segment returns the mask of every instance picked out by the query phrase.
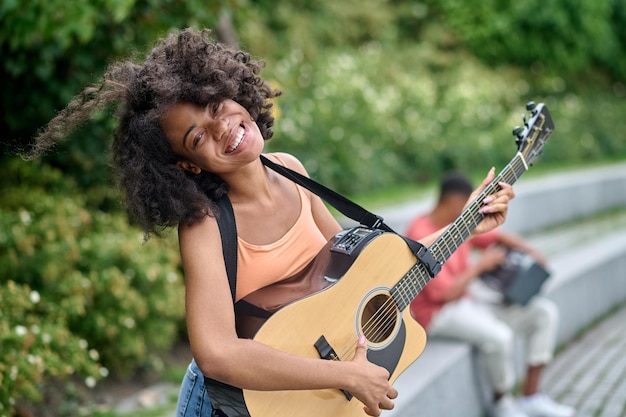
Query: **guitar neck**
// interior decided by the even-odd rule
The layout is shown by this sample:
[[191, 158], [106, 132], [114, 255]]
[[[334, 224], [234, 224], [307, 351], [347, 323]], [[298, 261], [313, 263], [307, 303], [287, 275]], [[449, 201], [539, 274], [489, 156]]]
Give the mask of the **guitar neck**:
[[429, 249], [437, 261], [443, 264], [456, 250], [461, 244], [465, 242], [485, 216], [478, 211], [483, 206], [482, 202], [486, 197], [495, 193], [501, 190], [499, 183], [504, 182], [512, 185], [528, 168], [521, 154], [518, 153], [506, 167], [502, 171], [462, 213], [432, 245]]
[[[484, 217], [478, 210], [483, 206], [482, 201], [488, 196], [498, 192], [501, 188], [499, 183], [504, 182], [512, 185], [529, 168], [522, 154], [518, 152], [511, 161], [482, 192], [441, 235], [428, 249], [439, 263], [443, 265], [462, 243], [466, 241]], [[391, 292], [399, 309], [403, 310], [427, 284], [431, 278], [422, 262], [417, 262], [394, 287]]]

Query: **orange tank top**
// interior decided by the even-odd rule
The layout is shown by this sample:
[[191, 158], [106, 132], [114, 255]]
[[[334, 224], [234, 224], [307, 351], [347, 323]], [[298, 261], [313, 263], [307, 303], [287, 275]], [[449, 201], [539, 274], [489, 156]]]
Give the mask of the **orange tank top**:
[[[238, 237], [238, 253], [236, 299], [238, 300], [259, 289], [284, 279], [291, 277], [303, 269], [317, 254], [327, 242], [326, 239], [317, 226], [312, 216], [310, 196], [298, 185], [294, 183], [299, 193], [301, 211], [295, 223], [281, 238], [274, 242], [266, 245], [253, 245]], [[279, 159], [280, 164], [285, 165], [283, 161]]]

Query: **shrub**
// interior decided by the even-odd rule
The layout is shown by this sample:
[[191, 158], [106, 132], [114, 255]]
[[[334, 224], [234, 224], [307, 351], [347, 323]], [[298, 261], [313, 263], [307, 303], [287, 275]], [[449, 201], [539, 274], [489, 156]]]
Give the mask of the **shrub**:
[[[116, 376], [128, 376], [151, 360], [151, 356], [171, 346], [179, 334], [184, 314], [183, 285], [180, 272], [179, 257], [173, 239], [165, 239], [144, 244], [142, 231], [128, 225], [124, 215], [86, 209], [86, 198], [67, 184], [65, 193], [46, 194], [39, 188], [26, 183], [19, 188], [12, 187], [3, 189], [3, 206], [0, 211], [0, 292], [2, 307], [0, 318], [0, 380], [0, 402], [9, 416], [17, 399], [40, 401], [39, 388], [52, 379], [64, 379], [77, 374], [91, 385], [111, 371]], [[27, 171], [41, 167], [51, 179], [51, 188], [62, 187], [59, 172], [45, 165], [25, 167], [18, 162], [10, 164], [5, 176], [29, 178]]]
[[66, 318], [56, 312], [56, 308], [37, 291], [32, 289], [27, 285], [21, 285], [12, 280], [4, 281], [0, 289], [0, 301], [2, 308], [0, 318], [0, 416], [11, 416], [15, 406], [21, 402], [28, 401], [40, 402], [43, 398], [41, 393], [45, 383], [51, 379], [66, 379], [75, 375], [81, 375], [87, 386], [93, 386], [96, 380], [107, 375], [109, 371], [98, 362], [98, 351], [84, 339], [69, 330]]
[[[486, 172], [492, 164], [508, 162], [515, 152], [513, 137], [508, 134], [516, 123], [522, 123], [509, 117], [523, 111], [527, 84], [518, 81], [518, 74], [511, 71], [494, 76], [470, 56], [454, 56], [439, 53], [422, 46], [404, 46], [402, 55], [396, 51], [388, 52], [378, 44], [370, 44], [351, 54], [344, 50], [331, 50], [314, 68], [296, 54], [279, 64], [275, 77], [281, 80], [286, 93], [277, 100], [281, 112], [276, 124], [276, 138], [269, 142], [270, 148], [285, 149], [301, 157], [312, 176], [344, 193], [356, 194], [386, 187], [395, 183], [408, 183], [437, 178], [442, 172], [453, 168], [473, 170], [481, 167]], [[300, 94], [290, 94], [298, 88], [305, 90]], [[445, 71], [430, 65], [444, 65]]]
[[541, 165], [579, 163], [605, 159], [610, 155], [626, 155], [626, 146], [619, 131], [620, 117], [626, 109], [624, 84], [615, 83], [612, 88], [582, 87], [570, 79], [553, 74], [537, 73], [509, 66], [489, 68], [478, 59], [459, 48], [448, 50], [434, 46], [436, 39], [445, 37], [434, 24], [424, 34], [430, 41], [421, 45], [405, 44], [396, 49], [387, 49], [378, 43], [367, 44], [356, 50], [330, 49], [312, 64], [297, 49], [289, 56], [267, 70], [285, 93], [276, 100], [278, 109], [274, 138], [268, 144], [268, 150], [284, 150], [300, 157], [312, 177], [342, 193], [358, 195], [400, 184], [418, 184], [438, 178], [445, 171], [456, 169], [482, 176], [493, 165], [499, 170], [510, 161], [516, 151], [512, 129], [521, 123], [526, 101], [546, 102], [554, 118], [556, 130], [540, 159]]
[[594, 65], [611, 71], [615, 79], [623, 79], [625, 66], [623, 39], [624, 2], [619, 0], [598, 2], [594, 0], [582, 0], [574, 3], [567, 0], [546, 1], [532, 0], [520, 2], [504, 2], [500, 0], [443, 0], [427, 2], [443, 14], [442, 20], [457, 32], [474, 54], [495, 65], [510, 64], [528, 68], [538, 63], [553, 73], [568, 75], [588, 72]]

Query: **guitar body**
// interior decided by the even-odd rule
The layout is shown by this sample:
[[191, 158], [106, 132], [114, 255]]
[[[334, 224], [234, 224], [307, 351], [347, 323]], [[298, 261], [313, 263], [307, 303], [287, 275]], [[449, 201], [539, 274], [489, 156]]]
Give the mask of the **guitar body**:
[[[332, 353], [328, 359], [349, 361], [354, 357], [357, 340], [360, 334], [364, 334], [368, 341], [368, 360], [389, 370], [391, 383], [423, 352], [426, 342], [425, 330], [410, 316], [410, 309], [399, 310], [391, 298], [390, 290], [416, 262], [415, 256], [401, 237], [392, 233], [383, 233], [368, 241], [341, 278], [331, 285], [279, 309], [263, 324], [254, 336], [255, 340], [280, 350], [304, 357], [321, 359], [324, 351], [330, 349]], [[323, 390], [265, 391], [244, 390], [245, 403], [252, 417], [346, 417], [363, 415], [363, 404], [349, 394], [337, 389]]]

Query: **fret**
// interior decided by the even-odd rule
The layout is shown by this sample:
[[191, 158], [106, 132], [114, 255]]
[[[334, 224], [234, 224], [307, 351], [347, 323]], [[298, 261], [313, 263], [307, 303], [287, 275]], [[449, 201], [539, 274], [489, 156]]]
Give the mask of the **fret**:
[[[454, 252], [471, 234], [483, 218], [483, 215], [477, 211], [483, 206], [479, 203], [486, 197], [500, 190], [499, 182], [506, 182], [512, 185], [525, 170], [525, 166], [521, 163], [522, 155], [518, 153], [513, 159], [491, 183], [486, 188], [464, 211], [433, 244], [430, 249], [435, 257], [439, 262], [444, 263]], [[464, 228], [461, 232], [460, 227]]]
[[430, 277], [425, 267], [420, 263], [416, 263], [394, 287], [390, 292], [394, 301], [400, 310], [402, 310], [408, 306], [415, 297], [426, 285], [430, 281]]

